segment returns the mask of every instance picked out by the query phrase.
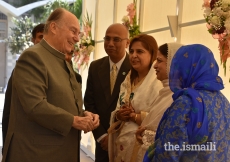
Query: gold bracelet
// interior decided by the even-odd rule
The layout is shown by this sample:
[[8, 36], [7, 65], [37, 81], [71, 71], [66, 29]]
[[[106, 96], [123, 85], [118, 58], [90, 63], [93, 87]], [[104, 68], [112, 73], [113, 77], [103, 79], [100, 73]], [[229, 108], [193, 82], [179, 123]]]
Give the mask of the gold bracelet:
[[136, 124], [137, 117], [137, 113], [135, 116], [135, 120], [134, 118]]

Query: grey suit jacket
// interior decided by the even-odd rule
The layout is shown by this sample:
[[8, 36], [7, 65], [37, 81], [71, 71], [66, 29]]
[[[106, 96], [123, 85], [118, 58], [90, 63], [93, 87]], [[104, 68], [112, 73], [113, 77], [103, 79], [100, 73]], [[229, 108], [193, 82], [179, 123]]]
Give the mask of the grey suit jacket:
[[79, 153], [80, 131], [72, 128], [73, 118], [74, 115], [82, 116], [82, 98], [81, 85], [76, 80], [74, 72], [70, 64], [66, 62], [63, 54], [50, 47], [43, 39], [40, 43], [24, 51], [17, 62], [13, 76], [12, 95], [9, 126], [5, 142], [3, 153], [3, 162], [14, 162], [18, 161], [23, 162], [73, 162], [77, 162], [79, 157]]
[[86, 93], [85, 91], [84, 101], [84, 105], [86, 110], [93, 112], [99, 115], [100, 119], [100, 125], [97, 129], [93, 130], [94, 138], [97, 139], [102, 135], [106, 133], [109, 127], [109, 124], [111, 113], [116, 107], [120, 89], [120, 86], [123, 81], [128, 73], [130, 69], [129, 57], [127, 54], [122, 64], [119, 71], [114, 88], [112, 95], [111, 96], [110, 87], [110, 72], [109, 57], [107, 56], [95, 61], [94, 61], [90, 64], [87, 82]]

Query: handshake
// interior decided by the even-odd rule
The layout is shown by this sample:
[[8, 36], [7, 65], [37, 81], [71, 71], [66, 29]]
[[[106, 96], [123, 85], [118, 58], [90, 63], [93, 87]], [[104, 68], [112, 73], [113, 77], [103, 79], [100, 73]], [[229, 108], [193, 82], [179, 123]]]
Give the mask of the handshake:
[[72, 126], [73, 127], [76, 129], [81, 130], [83, 130], [85, 134], [86, 133], [89, 132], [97, 128], [99, 125], [100, 124], [99, 115], [91, 113], [92, 112], [84, 111], [84, 115], [83, 117], [79, 116], [74, 116], [74, 118]]

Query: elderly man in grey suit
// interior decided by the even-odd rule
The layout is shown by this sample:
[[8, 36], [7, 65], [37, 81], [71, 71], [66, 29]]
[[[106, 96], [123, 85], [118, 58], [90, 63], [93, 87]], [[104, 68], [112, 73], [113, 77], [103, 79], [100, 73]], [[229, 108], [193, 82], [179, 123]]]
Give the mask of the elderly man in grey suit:
[[126, 75], [130, 69], [129, 57], [126, 53], [125, 48], [127, 48], [129, 44], [128, 34], [128, 30], [124, 25], [116, 23], [109, 26], [105, 33], [104, 42], [104, 48], [108, 56], [102, 58], [92, 62], [90, 65], [89, 70], [86, 90], [84, 98], [84, 103], [86, 110], [99, 114], [100, 118], [100, 126], [92, 132], [96, 141], [95, 162], [109, 162], [108, 153], [108, 141], [107, 130], [109, 127], [109, 122], [111, 113], [116, 107], [118, 99], [120, 89], [120, 85], [123, 81], [125, 79]]
[[78, 20], [73, 14], [64, 9], [60, 8], [52, 12], [46, 23], [43, 40], [38, 44], [24, 51], [18, 60], [13, 74], [11, 110], [9, 125], [3, 152], [3, 162], [79, 162], [79, 147], [81, 130], [88, 132], [98, 127], [99, 123], [99, 116], [90, 112], [82, 110], [82, 97], [81, 86], [76, 80], [75, 74], [71, 66], [65, 59], [65, 53], [70, 53], [75, 43], [79, 41], [78, 35], [80, 28]]

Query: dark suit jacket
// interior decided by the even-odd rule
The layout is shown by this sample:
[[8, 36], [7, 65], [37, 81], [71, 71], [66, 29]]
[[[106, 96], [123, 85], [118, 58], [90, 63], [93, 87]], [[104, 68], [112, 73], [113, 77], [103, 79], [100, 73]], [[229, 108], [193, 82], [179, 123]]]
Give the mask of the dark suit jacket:
[[6, 139], [6, 135], [8, 128], [9, 119], [10, 113], [11, 97], [12, 91], [12, 79], [13, 71], [15, 70], [13, 70], [11, 75], [8, 81], [7, 88], [5, 94], [5, 99], [3, 111], [2, 122], [2, 140], [3, 144], [2, 151], [3, 152], [5, 137]]
[[[75, 73], [77, 82], [81, 84], [82, 84], [82, 78], [80, 74], [76, 72]], [[73, 65], [73, 64], [71, 60], [70, 63], [72, 67]]]
[[76, 80], [77, 78], [78, 83], [82, 84], [82, 78], [80, 74], [76, 73], [75, 72], [76, 76]]
[[[100, 59], [92, 62], [90, 65], [88, 74], [87, 85], [85, 94], [84, 99], [84, 105], [86, 110], [89, 111], [93, 112], [99, 115], [100, 119], [100, 126], [92, 132], [96, 141], [100, 136], [101, 136], [106, 133], [109, 127], [109, 124], [111, 113], [116, 107], [119, 95], [120, 87], [121, 84], [124, 80], [130, 69], [129, 57], [127, 54], [126, 57], [123, 62], [118, 73], [116, 81], [112, 95], [111, 96], [110, 87], [110, 72], [109, 57], [107, 56]], [[96, 161], [98, 156], [96, 150]]]

